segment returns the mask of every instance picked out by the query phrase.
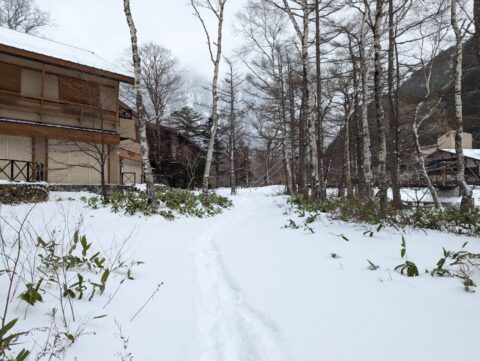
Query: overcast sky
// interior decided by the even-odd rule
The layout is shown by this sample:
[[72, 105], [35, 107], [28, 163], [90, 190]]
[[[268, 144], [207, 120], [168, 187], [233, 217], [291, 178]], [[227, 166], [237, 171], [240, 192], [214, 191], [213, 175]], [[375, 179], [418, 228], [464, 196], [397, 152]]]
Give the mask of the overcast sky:
[[[51, 14], [54, 25], [41, 31], [42, 35], [51, 39], [90, 50], [109, 60], [114, 61], [118, 60], [124, 49], [129, 46], [130, 37], [128, 28], [123, 11], [123, 0], [36, 0], [38, 6]], [[167, 47], [178, 57], [182, 66], [210, 78], [212, 67], [207, 50], [205, 36], [199, 22], [194, 16], [188, 0], [131, 0], [132, 11], [138, 30], [139, 42], [152, 41]], [[246, 0], [228, 0], [226, 7], [224, 54], [228, 56], [238, 44], [233, 28], [234, 15], [241, 9]], [[215, 22], [208, 20], [210, 27], [214, 32]]]

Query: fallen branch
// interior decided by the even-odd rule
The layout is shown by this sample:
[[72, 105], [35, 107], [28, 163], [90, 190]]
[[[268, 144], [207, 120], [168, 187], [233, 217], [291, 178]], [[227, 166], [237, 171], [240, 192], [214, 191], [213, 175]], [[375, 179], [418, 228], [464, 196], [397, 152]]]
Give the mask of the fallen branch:
[[155, 296], [159, 291], [160, 289], [164, 284], [163, 282], [159, 284], [158, 284], [156, 289], [152, 294], [150, 297], [142, 306], [134, 315], [130, 320], [131, 323], [138, 315], [148, 304]]

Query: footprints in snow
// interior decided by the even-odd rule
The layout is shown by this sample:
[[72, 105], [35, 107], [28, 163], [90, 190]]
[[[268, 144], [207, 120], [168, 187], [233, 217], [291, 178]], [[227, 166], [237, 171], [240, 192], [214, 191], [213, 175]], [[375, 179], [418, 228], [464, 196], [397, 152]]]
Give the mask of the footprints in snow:
[[197, 320], [200, 334], [201, 348], [199, 361], [287, 361], [285, 349], [282, 345], [280, 334], [264, 317], [253, 310], [247, 305], [241, 293], [234, 285], [222, 261], [214, 241], [216, 235], [232, 221], [238, 221], [246, 209], [246, 204], [242, 207], [236, 209], [230, 214], [226, 214], [216, 219], [214, 225], [207, 230], [201, 237], [196, 240], [192, 248], [193, 256], [197, 273], [197, 279], [200, 296], [196, 306]]

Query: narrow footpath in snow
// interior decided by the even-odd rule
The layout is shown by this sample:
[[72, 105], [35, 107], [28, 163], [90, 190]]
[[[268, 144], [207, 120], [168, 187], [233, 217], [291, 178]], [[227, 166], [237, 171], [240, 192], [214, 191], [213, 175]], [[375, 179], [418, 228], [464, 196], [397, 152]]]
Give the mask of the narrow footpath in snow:
[[249, 216], [255, 203], [251, 198], [241, 198], [236, 204], [235, 209], [218, 218], [192, 245], [192, 252], [196, 268], [199, 291], [199, 298], [196, 305], [197, 317], [201, 341], [201, 355], [198, 361], [252, 361], [256, 360], [273, 361], [283, 361], [288, 359], [286, 355], [286, 347], [273, 323], [247, 303], [243, 294], [236, 286], [227, 270], [215, 243], [217, 238], [228, 237], [229, 232], [241, 228], [243, 220]]

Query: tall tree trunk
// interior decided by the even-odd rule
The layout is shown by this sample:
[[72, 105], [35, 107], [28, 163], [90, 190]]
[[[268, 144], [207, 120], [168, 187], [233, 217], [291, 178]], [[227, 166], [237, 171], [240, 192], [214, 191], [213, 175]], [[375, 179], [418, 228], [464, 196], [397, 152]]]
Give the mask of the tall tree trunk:
[[[398, 113], [395, 105], [394, 82], [394, 75], [395, 69], [394, 65], [395, 45], [395, 32], [394, 13], [393, 0], [389, 0], [389, 6], [388, 12], [389, 20], [389, 36], [388, 59], [388, 89], [389, 109], [390, 133], [389, 142], [391, 165], [390, 165], [392, 185], [393, 201], [393, 206], [398, 209], [402, 207], [400, 187], [399, 151], [399, 147], [398, 143], [399, 139], [398, 132]], [[395, 90], [396, 93], [399, 90]]]
[[[212, 123], [210, 133], [210, 138], [207, 153], [206, 163], [204, 172], [203, 191], [208, 199], [209, 184], [211, 168], [212, 163], [217, 130], [218, 130], [218, 85], [219, 69], [220, 59], [215, 64], [214, 75], [212, 85]], [[221, 54], [221, 52], [218, 53]]]
[[155, 172], [157, 176], [157, 180], [160, 175], [161, 171], [161, 163], [162, 159], [161, 148], [161, 127], [160, 114], [156, 113], [156, 158], [156, 167]]
[[321, 62], [321, 41], [320, 34], [321, 36], [320, 11], [320, 0], [315, 0], [315, 21], [316, 33], [315, 37], [316, 63], [317, 109], [317, 133], [318, 163], [319, 191], [319, 200], [324, 201], [327, 195], [323, 163], [324, 134], [323, 125], [322, 102], [322, 85]]
[[269, 140], [268, 139], [267, 143], [265, 159], [265, 181], [267, 186], [271, 185], [270, 184], [270, 169], [271, 161], [270, 163], [271, 149], [271, 141]]
[[304, 94], [303, 103], [304, 118], [306, 119], [308, 127], [308, 136], [310, 151], [310, 165], [312, 188], [312, 198], [318, 200], [320, 192], [319, 177], [319, 164], [318, 159], [317, 136], [315, 107], [314, 89], [313, 78], [311, 70], [309, 55], [309, 47], [310, 43], [309, 37], [310, 29], [309, 25], [310, 21], [309, 16], [310, 12], [308, 0], [303, 0], [300, 2], [303, 14], [303, 29], [301, 29], [293, 12], [289, 5], [287, 0], [283, 0], [284, 7], [289, 17], [301, 44], [301, 50], [303, 77], [303, 82]]
[[235, 103], [235, 94], [233, 72], [233, 68], [231, 68], [230, 79], [230, 135], [229, 139], [230, 145], [230, 175], [231, 195], [236, 195], [237, 192], [236, 187], [236, 169], [235, 165], [236, 161], [235, 157], [236, 145], [235, 133], [236, 131]]
[[147, 139], [147, 128], [143, 101], [140, 87], [141, 85], [141, 60], [138, 49], [137, 33], [131, 12], [130, 5], [130, 0], [124, 0], [124, 10], [128, 25], [130, 30], [132, 51], [135, 77], [134, 86], [139, 123], [141, 151], [142, 163], [146, 182], [147, 194], [149, 203], [155, 206], [157, 205], [157, 200], [154, 183], [154, 179], [149, 157], [149, 147]]
[[[218, 0], [218, 8], [215, 10], [213, 3], [209, 0], [202, 7], [210, 9], [217, 19], [217, 40], [212, 42], [204, 20], [201, 16], [195, 0], [191, 0], [191, 4], [195, 11], [196, 15], [200, 21], [207, 37], [207, 42], [210, 55], [214, 68], [211, 93], [212, 95], [212, 110], [210, 136], [207, 153], [203, 181], [203, 192], [205, 197], [205, 201], [208, 202], [211, 168], [213, 160], [215, 144], [219, 118], [218, 113], [218, 99], [219, 101], [218, 88], [219, 71], [222, 55], [223, 28], [225, 4], [227, 0]], [[214, 54], [213, 49], [214, 45], [216, 48], [216, 54]]]
[[309, 13], [308, 6], [305, 4], [304, 13], [304, 25], [303, 30], [302, 53], [303, 75], [306, 80], [306, 91], [307, 113], [308, 130], [310, 153], [311, 183], [312, 198], [315, 200], [320, 200], [321, 196], [320, 186], [318, 153], [317, 140], [317, 134], [315, 104], [314, 89], [313, 78], [310, 64], [309, 53]]
[[[297, 193], [298, 191], [303, 189], [303, 183], [300, 176], [296, 172], [296, 154], [297, 156], [296, 148], [296, 135], [297, 131], [296, 120], [296, 116], [295, 97], [293, 81], [293, 70], [291, 66], [290, 60], [288, 54], [287, 57], [288, 84], [288, 104], [290, 116], [290, 143], [292, 159], [292, 183], [293, 193]], [[298, 164], [300, 164], [300, 160], [298, 160]]]
[[455, 146], [457, 157], [457, 181], [459, 186], [462, 191], [462, 195], [461, 208], [462, 212], [467, 213], [471, 211], [474, 207], [473, 194], [471, 187], [466, 183], [465, 176], [465, 157], [464, 157], [462, 140], [463, 134], [463, 104], [462, 100], [463, 56], [462, 34], [457, 19], [457, 0], [451, 0], [451, 22], [455, 35], [456, 42], [455, 46], [454, 67], [454, 87], [455, 109], [456, 129]]
[[299, 191], [304, 197], [308, 197], [308, 190], [307, 181], [305, 178], [306, 154], [306, 142], [305, 135], [306, 121], [305, 117], [306, 113], [305, 106], [305, 93], [303, 90], [302, 95], [298, 128], [298, 138], [299, 158], [297, 170], [298, 185]]
[[365, 179], [365, 194], [367, 199], [372, 199], [373, 195], [372, 182], [373, 178], [371, 166], [371, 146], [369, 125], [368, 118], [368, 113], [369, 91], [368, 83], [370, 75], [370, 59], [367, 55], [366, 48], [366, 14], [365, 12], [361, 27], [359, 49], [360, 55], [361, 81], [362, 85], [362, 126], [363, 148], [363, 167]]
[[350, 199], [353, 197], [352, 178], [351, 169], [350, 146], [350, 119], [351, 115], [346, 108], [345, 115], [345, 122], [344, 127], [345, 131], [344, 142], [344, 183], [347, 191], [347, 195]]
[[475, 34], [476, 42], [476, 46], [478, 66], [480, 67], [480, 0], [474, 0], [474, 10], [473, 8], [474, 16]]
[[283, 69], [283, 64], [282, 55], [280, 51], [278, 51], [279, 63], [279, 73], [278, 77], [280, 85], [279, 110], [281, 119], [282, 139], [281, 141], [282, 153], [284, 161], [285, 172], [287, 189], [288, 194], [294, 194], [293, 183], [293, 178], [289, 155], [287, 123], [286, 98], [285, 89], [285, 85]]
[[381, 29], [383, 17], [383, 0], [376, 0], [376, 8], [374, 30], [374, 42], [375, 68], [374, 79], [376, 116], [377, 124], [379, 148], [378, 155], [378, 183], [379, 187], [380, 215], [385, 216], [387, 212], [388, 202], [387, 193], [388, 187], [386, 169], [386, 160], [387, 156], [386, 151], [386, 139], [385, 122], [383, 102], [383, 90], [382, 67], [381, 58], [382, 54], [381, 39]]
[[356, 166], [357, 172], [357, 194], [365, 196], [365, 177], [363, 159], [363, 130], [361, 122], [359, 99], [360, 90], [359, 87], [359, 81], [358, 66], [350, 33], [348, 37], [349, 41], [349, 52], [352, 64], [352, 71], [354, 99], [354, 126], [356, 134], [355, 139]]
[[251, 187], [250, 186], [250, 167], [249, 154], [249, 150], [247, 146], [245, 149], [244, 159], [245, 167], [245, 183], [247, 188]]

